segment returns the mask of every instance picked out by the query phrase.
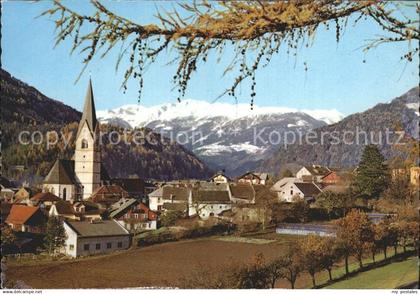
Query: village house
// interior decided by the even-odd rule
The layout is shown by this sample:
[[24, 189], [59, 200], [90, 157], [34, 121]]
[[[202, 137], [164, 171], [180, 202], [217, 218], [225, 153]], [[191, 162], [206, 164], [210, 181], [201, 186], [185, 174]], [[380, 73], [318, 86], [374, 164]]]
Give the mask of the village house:
[[171, 185], [166, 185], [149, 194], [149, 206], [152, 211], [162, 211], [175, 210], [183, 212], [187, 216], [192, 217], [196, 215], [203, 219], [218, 215], [222, 212], [231, 208], [231, 196], [229, 184], [225, 183], [205, 182], [197, 182], [187, 185], [176, 184], [175, 186]]
[[59, 196], [62, 200], [84, 200], [90, 197], [94, 191], [98, 189], [102, 184], [109, 181], [109, 177], [101, 162], [101, 158], [100, 145], [98, 141], [99, 135], [99, 124], [97, 121], [91, 80], [89, 82], [82, 117], [79, 123], [75, 144], [76, 146], [74, 156], [72, 160], [57, 159], [52, 168], [46, 177], [43, 183], [43, 190], [48, 191]]
[[420, 167], [416, 166], [410, 168], [410, 182], [413, 186], [418, 187], [419, 187], [420, 181]]
[[118, 185], [112, 184], [114, 185], [104, 185], [95, 190], [91, 197], [88, 199], [92, 202], [97, 204], [102, 208], [107, 208], [111, 207], [111, 205], [123, 198], [127, 198], [129, 197], [129, 193], [120, 186]]
[[322, 182], [322, 179], [326, 176], [331, 173], [331, 171], [328, 167], [324, 167], [319, 165], [309, 165], [307, 166], [303, 166], [296, 174], [296, 178], [306, 182]]
[[297, 182], [301, 182], [303, 181], [299, 179], [294, 177], [284, 177], [276, 182], [270, 189], [278, 194], [278, 198], [280, 199], [280, 195], [281, 197], [283, 191], [283, 187], [288, 183], [290, 182], [294, 183]]
[[237, 178], [237, 182], [242, 183], [249, 183], [255, 185], [265, 185], [267, 182], [269, 178], [269, 174], [267, 173], [262, 173], [248, 172], [242, 175]]
[[225, 175], [222, 171], [219, 171], [209, 179], [210, 182], [221, 183], [227, 183], [231, 181], [231, 179]]
[[15, 193], [14, 198], [14, 203], [28, 203], [28, 200], [37, 193], [40, 192], [32, 188], [26, 187], [22, 187]]
[[9, 214], [6, 219], [5, 223], [11, 227], [15, 231], [27, 232], [34, 233], [40, 233], [44, 232], [47, 218], [44, 214], [39, 207], [34, 207], [14, 204], [11, 207]]
[[277, 194], [266, 186], [261, 185], [253, 186], [255, 191], [255, 203], [252, 204], [248, 203], [237, 203], [232, 206], [232, 210], [222, 214], [222, 218], [237, 224], [244, 223], [256, 223], [267, 224], [270, 222], [272, 215], [272, 207], [274, 203], [278, 201], [277, 198]]
[[407, 176], [407, 169], [403, 168], [395, 168], [391, 170], [391, 178], [393, 179], [403, 176]]
[[108, 253], [118, 250], [124, 250], [129, 248], [131, 243], [131, 237], [129, 232], [115, 220], [87, 221], [74, 221], [64, 220], [63, 225], [65, 230], [66, 236], [65, 244], [62, 250], [65, 254], [74, 257]]
[[169, 210], [177, 210], [182, 211], [186, 213], [188, 209], [188, 202], [191, 190], [185, 186], [180, 185], [174, 186], [170, 185], [166, 185], [149, 194], [149, 205], [150, 209], [154, 211]]
[[344, 181], [344, 180], [340, 175], [338, 171], [332, 171], [326, 175], [325, 176], [321, 178], [321, 183], [325, 185], [334, 185]]
[[218, 216], [223, 212], [231, 209], [231, 203], [229, 185], [225, 183], [204, 183], [204, 182], [194, 186], [189, 197], [189, 206], [188, 213], [189, 217], [197, 215], [202, 219], [208, 219], [209, 217]]
[[287, 181], [277, 192], [279, 202], [280, 201], [289, 202], [293, 202], [294, 197], [298, 197], [306, 201], [313, 201], [318, 194], [322, 192], [319, 186], [314, 183], [305, 182], [301, 182]]
[[237, 203], [241, 203], [254, 204], [255, 202], [255, 190], [252, 183], [246, 182], [241, 182], [239, 183], [233, 183], [229, 185], [231, 196], [231, 202], [235, 204]]
[[116, 220], [130, 232], [134, 232], [140, 230], [153, 230], [157, 229], [157, 225], [158, 217], [157, 213], [151, 210], [143, 203], [136, 199], [130, 198], [122, 199], [118, 202], [114, 204], [110, 212], [110, 217]]
[[148, 198], [147, 195], [148, 195], [154, 191], [158, 188], [158, 186], [155, 182], [150, 180], [151, 181], [145, 181], [144, 184], [144, 193], [145, 195], [144, 200], [148, 201], [147, 200]]
[[37, 206], [41, 208], [42, 209], [49, 210], [51, 206], [55, 203], [59, 201], [63, 201], [59, 197], [49, 192], [40, 192], [31, 197], [28, 202], [28, 205], [33, 206]]
[[13, 201], [14, 195], [18, 189], [17, 189], [15, 184], [11, 181], [5, 177], [1, 176], [0, 177], [0, 200], [2, 201], [11, 203]]
[[70, 202], [61, 200], [57, 202], [52, 205], [48, 212], [49, 216], [57, 217], [62, 220], [66, 219], [75, 220], [100, 220], [105, 211], [104, 209], [100, 209], [96, 204], [86, 201], [81, 201], [72, 203]]

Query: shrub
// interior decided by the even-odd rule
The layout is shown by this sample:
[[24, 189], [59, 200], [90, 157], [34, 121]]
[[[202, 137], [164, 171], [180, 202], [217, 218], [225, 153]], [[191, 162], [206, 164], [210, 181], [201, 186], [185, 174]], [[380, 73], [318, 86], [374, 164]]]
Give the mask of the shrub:
[[183, 212], [174, 210], [175, 211], [168, 211], [164, 213], [161, 217], [161, 225], [165, 227], [175, 225], [176, 221], [184, 216], [184, 214]]
[[156, 234], [150, 234], [138, 239], [136, 244], [139, 246], [146, 246], [168, 242], [181, 240], [182, 239], [186, 239], [203, 237], [220, 234], [232, 232], [235, 228], [232, 224], [228, 223], [221, 223], [213, 226], [207, 227], [196, 227], [188, 230], [177, 232], [164, 231]]

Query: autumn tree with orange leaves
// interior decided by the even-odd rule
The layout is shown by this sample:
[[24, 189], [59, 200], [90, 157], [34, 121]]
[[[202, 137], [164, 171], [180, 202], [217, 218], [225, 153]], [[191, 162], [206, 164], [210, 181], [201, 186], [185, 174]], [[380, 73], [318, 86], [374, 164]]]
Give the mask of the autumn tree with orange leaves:
[[55, 0], [51, 8], [42, 13], [54, 20], [56, 28], [56, 45], [69, 38], [74, 43], [70, 52], [79, 51], [84, 54], [83, 64], [85, 69], [95, 56], [104, 57], [118, 44], [122, 44], [123, 48], [116, 62], [118, 67], [122, 59], [127, 58], [130, 64], [125, 70], [125, 77], [121, 87], [126, 88], [128, 79], [133, 78], [139, 82], [139, 100], [144, 84], [144, 72], [147, 67], [154, 63], [157, 57], [166, 54], [170, 51], [176, 54], [171, 63], [176, 64], [177, 68], [172, 80], [179, 93], [179, 100], [184, 96], [192, 76], [204, 63], [208, 62], [210, 54], [220, 58], [232, 48], [234, 52], [230, 64], [224, 69], [224, 73], [233, 72], [236, 77], [231, 85], [220, 94], [236, 97], [236, 89], [245, 80], [250, 81], [250, 103], [252, 109], [256, 92], [256, 74], [259, 69], [269, 65], [273, 57], [281, 52], [296, 56], [301, 46], [310, 47], [315, 39], [316, 33], [321, 27], [335, 31], [337, 43], [341, 39], [344, 29], [353, 27], [365, 21], [374, 21], [382, 30], [384, 35], [374, 36], [362, 46], [365, 52], [386, 43], [403, 42], [407, 44], [407, 51], [400, 59], [411, 62], [419, 50], [418, 42], [420, 38], [419, 21], [406, 15], [420, 13], [419, 3], [407, 1], [403, 2], [367, 0], [363, 1], [309, 0], [275, 1], [260, 0], [254, 1], [206, 1], [180, 2], [171, 12], [157, 8], [156, 21], [147, 24], [131, 20], [110, 10], [98, 0], [91, 0], [94, 10], [93, 14], [82, 14], [59, 1]]

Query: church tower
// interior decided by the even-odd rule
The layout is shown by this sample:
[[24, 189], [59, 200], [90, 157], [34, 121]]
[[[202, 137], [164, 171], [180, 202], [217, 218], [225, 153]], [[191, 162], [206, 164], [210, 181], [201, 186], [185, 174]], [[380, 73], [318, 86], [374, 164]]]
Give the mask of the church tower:
[[82, 117], [79, 124], [76, 140], [75, 157], [74, 155], [75, 164], [74, 168], [75, 174], [81, 186], [81, 191], [78, 193], [81, 199], [85, 199], [91, 196], [92, 193], [100, 186], [101, 180], [101, 156], [99, 142], [99, 124], [96, 119], [96, 114], [91, 80], [90, 79], [87, 91]]

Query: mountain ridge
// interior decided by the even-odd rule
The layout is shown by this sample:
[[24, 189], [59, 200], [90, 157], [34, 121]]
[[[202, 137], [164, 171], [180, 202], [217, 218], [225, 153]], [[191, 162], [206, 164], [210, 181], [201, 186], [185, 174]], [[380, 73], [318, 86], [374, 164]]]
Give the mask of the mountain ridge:
[[[236, 176], [248, 170], [253, 169], [273, 151], [272, 147], [266, 143], [269, 133], [275, 131], [282, 133], [289, 131], [296, 132], [305, 132], [311, 129], [325, 125], [329, 122], [341, 119], [342, 114], [335, 110], [301, 110], [284, 107], [256, 107], [251, 111], [248, 104], [209, 103], [205, 101], [187, 99], [179, 103], [169, 103], [148, 107], [137, 105], [126, 105], [112, 110], [98, 111], [98, 118], [100, 122], [125, 128], [140, 127], [146, 127], [174, 140], [181, 139], [184, 146], [193, 152], [208, 165], [215, 170], [225, 170], [228, 175]], [[261, 140], [255, 140], [255, 133], [261, 133]]]
[[[301, 165], [314, 164], [318, 164], [341, 168], [353, 167], [357, 165], [365, 145], [371, 143], [376, 143], [385, 157], [389, 159], [397, 155], [398, 151], [393, 149], [400, 135], [399, 132], [404, 131], [404, 139], [410, 139], [419, 140], [419, 87], [414, 87], [402, 95], [393, 99], [388, 103], [380, 103], [362, 112], [352, 114], [346, 117], [342, 120], [336, 123], [318, 128], [314, 130], [319, 138], [322, 132], [331, 134], [337, 132], [340, 134], [354, 130], [353, 134], [349, 134], [349, 140], [340, 142], [332, 145], [331, 141], [327, 141], [323, 144], [293, 144], [285, 148], [281, 148], [274, 152], [271, 158], [266, 159], [259, 167], [260, 170], [277, 171], [281, 170], [283, 166], [290, 164], [297, 164]], [[359, 143], [363, 140], [367, 144], [357, 144], [357, 128], [359, 128]], [[362, 131], [366, 133], [368, 137], [361, 137]], [[386, 138], [387, 129], [389, 134], [389, 143]]]

